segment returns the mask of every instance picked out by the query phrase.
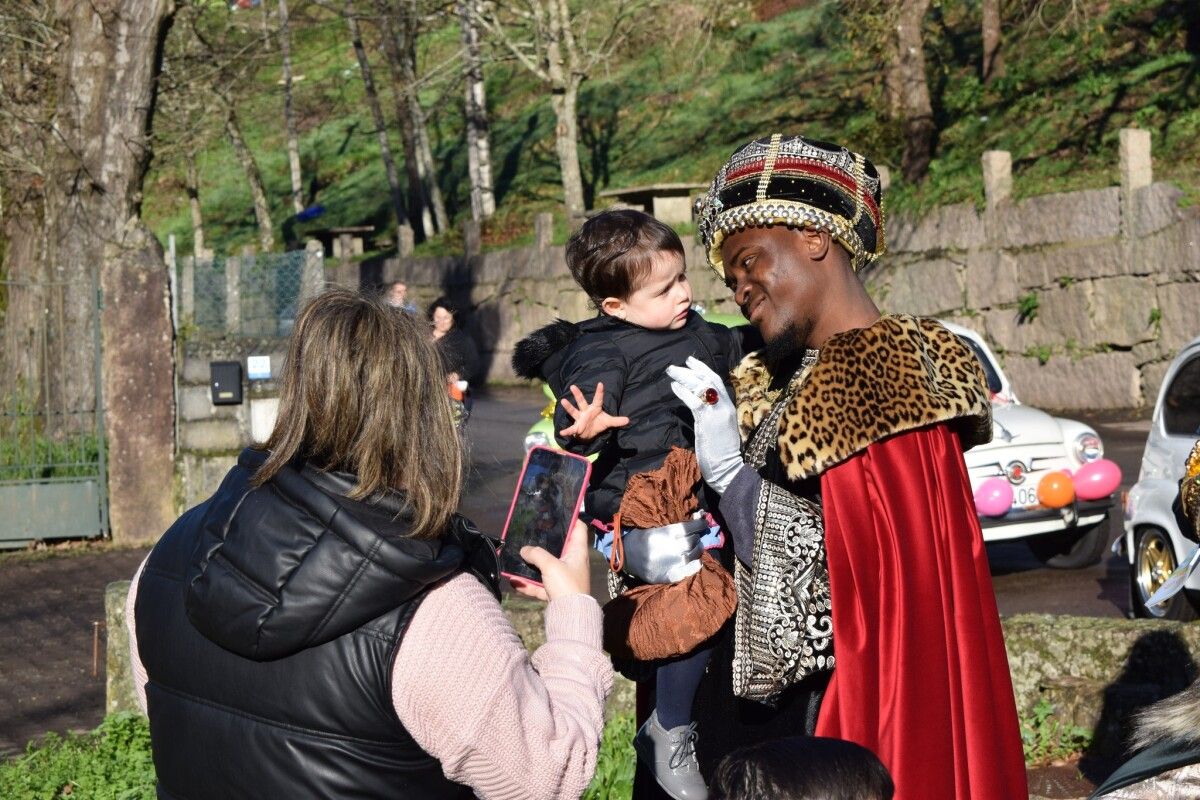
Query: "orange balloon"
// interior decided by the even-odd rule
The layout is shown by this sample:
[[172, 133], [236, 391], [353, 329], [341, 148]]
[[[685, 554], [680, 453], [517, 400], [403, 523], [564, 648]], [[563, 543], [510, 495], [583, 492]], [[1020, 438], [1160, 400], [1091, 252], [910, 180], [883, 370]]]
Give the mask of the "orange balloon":
[[1061, 471], [1054, 471], [1044, 475], [1038, 485], [1037, 492], [1038, 499], [1043, 506], [1055, 509], [1064, 507], [1072, 502], [1076, 496], [1073, 482], [1070, 476]]

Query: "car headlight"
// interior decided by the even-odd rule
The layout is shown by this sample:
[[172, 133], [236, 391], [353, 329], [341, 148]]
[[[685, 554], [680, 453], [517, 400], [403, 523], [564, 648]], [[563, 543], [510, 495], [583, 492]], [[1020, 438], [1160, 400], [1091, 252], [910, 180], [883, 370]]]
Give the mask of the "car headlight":
[[1092, 432], [1085, 432], [1076, 437], [1074, 444], [1074, 452], [1075, 458], [1079, 463], [1084, 464], [1096, 461], [1103, 457], [1104, 453], [1103, 445], [1099, 436]]
[[534, 431], [527, 434], [524, 439], [524, 449], [527, 454], [533, 447], [540, 446], [546, 447], [551, 446], [549, 438], [544, 432], [538, 431]]

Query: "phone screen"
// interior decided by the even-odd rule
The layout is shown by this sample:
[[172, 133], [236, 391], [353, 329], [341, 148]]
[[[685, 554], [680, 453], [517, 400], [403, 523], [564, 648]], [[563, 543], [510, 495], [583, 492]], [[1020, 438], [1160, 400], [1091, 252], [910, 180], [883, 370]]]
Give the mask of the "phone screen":
[[503, 545], [500, 551], [500, 567], [503, 574], [525, 578], [540, 583], [541, 572], [521, 558], [519, 552], [524, 545], [539, 546], [558, 557], [562, 552], [568, 535], [575, 521], [590, 472], [591, 463], [583, 458], [566, 452], [536, 446], [529, 452], [516, 490], [506, 526], [502, 535]]

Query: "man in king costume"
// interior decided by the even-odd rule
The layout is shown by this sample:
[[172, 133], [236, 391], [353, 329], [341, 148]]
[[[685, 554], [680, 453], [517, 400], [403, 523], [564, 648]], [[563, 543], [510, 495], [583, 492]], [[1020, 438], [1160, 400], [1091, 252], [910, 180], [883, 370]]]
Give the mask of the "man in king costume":
[[894, 777], [897, 800], [1012, 800], [1028, 793], [1011, 681], [989, 569], [962, 451], [991, 439], [991, 408], [980, 367], [968, 347], [935, 320], [879, 313], [857, 275], [885, 250], [879, 175], [865, 158], [837, 145], [779, 134], [741, 146], [722, 168], [698, 206], [700, 231], [711, 262], [768, 345], [734, 371], [734, 398], [727, 397], [721, 381], [699, 362], [669, 368], [675, 391], [695, 414], [697, 456], [706, 482], [722, 495], [720, 507], [735, 547], [725, 562], [734, 571], [739, 605], [731, 625], [723, 632], [695, 707], [700, 765], [707, 775], [726, 752], [754, 741], [799, 733], [847, 739], [875, 751]]

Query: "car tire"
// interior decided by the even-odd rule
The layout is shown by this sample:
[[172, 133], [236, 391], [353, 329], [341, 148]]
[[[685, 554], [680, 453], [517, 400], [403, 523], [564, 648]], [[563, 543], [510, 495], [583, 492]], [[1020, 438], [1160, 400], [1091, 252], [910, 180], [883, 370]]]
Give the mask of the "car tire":
[[1130, 568], [1130, 590], [1132, 610], [1135, 617], [1190, 621], [1198, 618], [1197, 610], [1187, 590], [1181, 591], [1166, 602], [1150, 608], [1144, 603], [1178, 565], [1179, 560], [1170, 536], [1163, 529], [1153, 526], [1146, 526], [1136, 530], [1133, 559]]
[[1050, 568], [1059, 569], [1079, 569], [1099, 563], [1108, 545], [1106, 520], [1081, 530], [1076, 529], [1033, 537], [1027, 540], [1027, 544], [1037, 559]]

